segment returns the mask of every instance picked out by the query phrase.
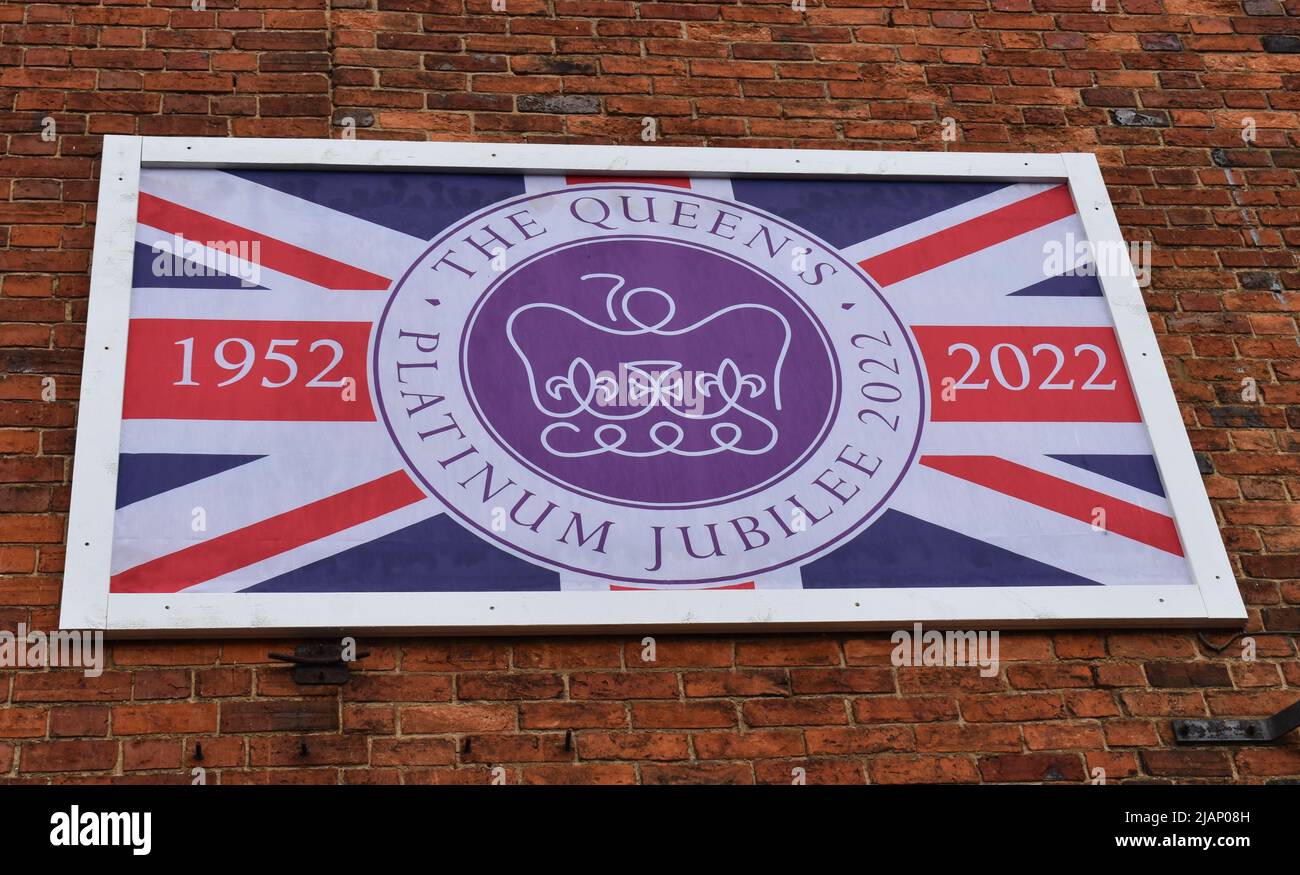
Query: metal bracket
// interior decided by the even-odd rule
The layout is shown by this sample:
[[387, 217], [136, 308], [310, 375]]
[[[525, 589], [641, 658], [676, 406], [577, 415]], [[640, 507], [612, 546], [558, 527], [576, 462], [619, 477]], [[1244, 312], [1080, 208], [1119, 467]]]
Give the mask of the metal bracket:
[[[342, 685], [349, 679], [349, 662], [343, 660], [343, 645], [339, 643], [307, 643], [298, 645], [292, 655], [272, 652], [267, 655], [273, 659], [294, 664], [293, 677], [295, 682], [301, 685]], [[370, 655], [370, 651], [358, 651], [355, 656], [358, 660]]]
[[1300, 726], [1300, 700], [1270, 717], [1261, 719], [1183, 720], [1173, 720], [1173, 726], [1176, 742], [1186, 744], [1232, 743], [1236, 744], [1267, 743], [1273, 742]]

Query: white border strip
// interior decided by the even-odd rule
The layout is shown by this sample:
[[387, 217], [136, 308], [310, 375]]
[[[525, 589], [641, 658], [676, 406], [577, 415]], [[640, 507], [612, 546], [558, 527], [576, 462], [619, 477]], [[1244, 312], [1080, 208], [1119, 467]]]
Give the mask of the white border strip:
[[124, 385], [142, 144], [140, 137], [110, 136], [104, 139], [91, 275], [91, 296], [88, 313], [74, 460], [74, 495], [70, 509], [60, 617], [61, 628], [105, 628], [108, 620], [108, 574], [110, 566]]
[[1062, 154], [1008, 153], [888, 152], [818, 150], [619, 146], [250, 138], [246, 139], [146, 137], [141, 160], [148, 166], [231, 168], [272, 167], [281, 169], [314, 168], [370, 170], [381, 169], [433, 170], [447, 172], [517, 172], [546, 174], [683, 175], [703, 177], [819, 175], [933, 180], [1062, 181], [1068, 176]]
[[370, 631], [377, 634], [601, 634], [624, 631], [644, 632], [771, 631], [899, 628], [921, 619], [930, 625], [964, 628], [1178, 626], [1218, 626], [1203, 615], [1203, 601], [1193, 586], [1168, 586], [885, 589], [692, 591], [684, 594], [656, 591], [519, 593], [207, 594], [112, 596], [112, 630], [139, 637], [200, 629], [210, 633], [249, 635]]
[[1118, 246], [1128, 274], [1121, 276], [1098, 274], [1112, 316], [1118, 340], [1143, 420], [1149, 431], [1157, 464], [1194, 579], [1205, 603], [1205, 616], [1245, 620], [1245, 610], [1219, 530], [1145, 304], [1096, 158], [1090, 154], [1063, 155], [1070, 175], [1070, 188], [1088, 240]]

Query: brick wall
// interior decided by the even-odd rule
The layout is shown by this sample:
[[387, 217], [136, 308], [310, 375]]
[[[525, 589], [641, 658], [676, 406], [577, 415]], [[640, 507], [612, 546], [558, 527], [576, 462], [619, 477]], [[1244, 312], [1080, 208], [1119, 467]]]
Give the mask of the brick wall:
[[[197, 12], [187, 0], [4, 2], [0, 22], [0, 624], [52, 628], [57, 616], [101, 134], [337, 137], [347, 116], [361, 137], [640, 144], [643, 116], [656, 118], [661, 145], [1096, 151], [1127, 235], [1154, 243], [1155, 274], [1147, 298], [1255, 628], [1300, 629], [1300, 359], [1296, 321], [1300, 232], [1300, 2], [1291, 0], [1108, 0], [1109, 11], [1093, 11], [1087, 0], [810, 0], [804, 14], [781, 2], [668, 3], [615, 0], [508, 0], [507, 13], [492, 12], [489, 0], [210, 0]], [[801, 765], [809, 782], [1082, 781], [1099, 765], [1111, 781], [1261, 781], [1300, 776], [1300, 737], [1275, 747], [1179, 748], [1171, 743], [1172, 716], [1264, 716], [1300, 698], [1300, 671], [1292, 638], [1259, 637], [1259, 660], [1244, 662], [1236, 645], [1217, 656], [1188, 632], [1004, 633], [1002, 673], [986, 680], [973, 670], [891, 668], [887, 635], [660, 638], [657, 663], [641, 662], [639, 638], [385, 640], [346, 688], [297, 688], [265, 655], [291, 642], [118, 643], [98, 680], [70, 671], [0, 671], [0, 774], [8, 781], [188, 781], [191, 766], [205, 766], [209, 782], [321, 781], [485, 782], [502, 765], [510, 782], [787, 782]], [[54, 376], [58, 400], [41, 401], [43, 378]], [[943, 118], [958, 123], [958, 142], [942, 141]], [[1257, 380], [1258, 398], [1242, 400], [1244, 378]], [[1257, 137], [1242, 141], [1247, 116]]]

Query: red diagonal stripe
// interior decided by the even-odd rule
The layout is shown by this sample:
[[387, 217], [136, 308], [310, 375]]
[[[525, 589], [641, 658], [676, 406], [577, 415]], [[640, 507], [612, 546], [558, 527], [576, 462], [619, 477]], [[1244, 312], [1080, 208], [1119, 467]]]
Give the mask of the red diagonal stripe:
[[660, 176], [596, 176], [568, 175], [565, 182], [570, 185], [605, 183], [621, 183], [659, 185], [690, 189], [689, 178], [684, 178]]
[[222, 220], [146, 193], [139, 194], [138, 222], [181, 236], [200, 244], [218, 241], [245, 241], [259, 243], [261, 264], [273, 270], [299, 278], [330, 290], [386, 290], [391, 283], [390, 279]]
[[1067, 185], [1060, 185], [864, 260], [860, 264], [881, 286], [888, 286], [1072, 215], [1076, 211]]
[[1170, 517], [1016, 463], [995, 456], [922, 456], [921, 464], [1037, 506], [1092, 524], [1096, 507], [1105, 509], [1104, 529], [1181, 557], [1183, 552], [1174, 522]]
[[113, 576], [110, 581], [110, 591], [116, 593], [161, 593], [176, 592], [336, 533], [420, 501], [425, 496], [405, 472], [398, 471], [267, 519], [136, 566]]

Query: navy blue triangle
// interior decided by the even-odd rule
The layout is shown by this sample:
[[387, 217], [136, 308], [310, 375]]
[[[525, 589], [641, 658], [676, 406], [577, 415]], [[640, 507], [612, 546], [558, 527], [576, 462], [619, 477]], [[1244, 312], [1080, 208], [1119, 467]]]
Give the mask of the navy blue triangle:
[[843, 546], [802, 568], [804, 589], [839, 588], [990, 587], [1029, 586], [1096, 586], [1097, 582], [894, 510], [888, 510], [872, 525]]
[[256, 184], [422, 239], [430, 239], [459, 220], [490, 205], [525, 193], [523, 174], [474, 174], [354, 171], [241, 170], [227, 172]]
[[1163, 497], [1165, 494], [1154, 457], [1145, 454], [1131, 455], [1050, 455], [1051, 458]]
[[1104, 293], [1096, 276], [1077, 274], [1051, 277], [1012, 293], [1011, 296], [1079, 297], [1102, 297]]
[[731, 180], [734, 200], [752, 205], [783, 218], [840, 248], [861, 242], [1006, 187], [1008, 183], [967, 183], [914, 181], [769, 179], [737, 178]]
[[[197, 262], [183, 258], [175, 259], [167, 252], [155, 252], [151, 246], [136, 241], [134, 249], [132, 282], [133, 288], [226, 289], [265, 290], [263, 286], [246, 283], [238, 277], [210, 270]], [[173, 275], [159, 275], [154, 269], [155, 260], [160, 256], [173, 262], [171, 266]], [[202, 275], [186, 276], [182, 267], [178, 269], [178, 265], [195, 265]]]
[[560, 591], [560, 581], [558, 573], [539, 567], [498, 549], [451, 520], [446, 514], [441, 514], [244, 589], [243, 592], [425, 592]]
[[120, 508], [259, 459], [264, 456], [256, 455], [171, 454], [164, 453], [124, 453], [119, 455], [116, 508]]

